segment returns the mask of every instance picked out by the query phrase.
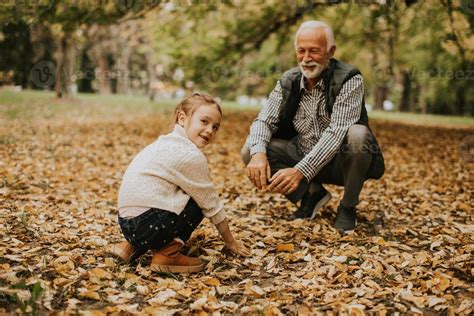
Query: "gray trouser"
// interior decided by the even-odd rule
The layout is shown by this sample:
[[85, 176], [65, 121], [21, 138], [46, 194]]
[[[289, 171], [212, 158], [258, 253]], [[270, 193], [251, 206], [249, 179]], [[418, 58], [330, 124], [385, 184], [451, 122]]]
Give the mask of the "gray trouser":
[[[369, 129], [363, 125], [355, 124], [349, 128], [348, 132], [341, 146], [331, 161], [323, 167], [319, 173], [309, 183], [305, 180], [301, 181], [297, 189], [286, 197], [294, 203], [298, 202], [307, 191], [310, 185], [316, 187], [322, 184], [331, 184], [344, 186], [344, 193], [341, 203], [347, 207], [356, 206], [359, 202], [359, 196], [368, 173], [372, 158], [372, 154], [368, 149], [370, 147], [372, 135]], [[272, 175], [281, 169], [293, 167], [305, 156], [295, 136], [292, 140], [276, 139], [272, 139], [267, 147], [267, 156], [271, 169]], [[246, 142], [241, 151], [241, 155], [246, 165], [250, 162], [250, 150]]]

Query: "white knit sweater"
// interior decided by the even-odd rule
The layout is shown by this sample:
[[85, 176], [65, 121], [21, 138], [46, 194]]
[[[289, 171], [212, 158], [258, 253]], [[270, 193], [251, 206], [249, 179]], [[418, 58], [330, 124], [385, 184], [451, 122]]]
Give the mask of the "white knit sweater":
[[179, 215], [183, 210], [191, 196], [203, 211], [204, 216], [208, 217], [215, 224], [222, 222], [226, 217], [222, 202], [209, 178], [209, 173], [207, 159], [194, 143], [190, 141], [183, 127], [176, 125], [171, 133], [161, 136], [153, 143], [144, 148], [132, 161], [124, 174], [118, 196], [119, 213], [122, 217], [123, 210], [133, 208], [145, 211], [150, 208], [158, 208], [170, 211]]

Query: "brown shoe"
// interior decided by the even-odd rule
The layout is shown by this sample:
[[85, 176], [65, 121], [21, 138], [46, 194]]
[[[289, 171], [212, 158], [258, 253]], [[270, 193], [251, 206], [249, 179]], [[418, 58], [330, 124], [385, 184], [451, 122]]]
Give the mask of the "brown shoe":
[[111, 255], [125, 262], [128, 262], [134, 253], [135, 251], [135, 247], [126, 241], [124, 241], [119, 243], [115, 244], [108, 245], [106, 248], [106, 252]]
[[180, 253], [183, 246], [183, 244], [177, 241], [173, 241], [159, 251], [155, 252], [152, 259], [151, 266], [150, 266], [153, 271], [162, 272], [183, 273], [187, 273], [198, 272], [204, 269], [204, 265], [203, 261], [199, 258], [195, 258], [186, 256]]

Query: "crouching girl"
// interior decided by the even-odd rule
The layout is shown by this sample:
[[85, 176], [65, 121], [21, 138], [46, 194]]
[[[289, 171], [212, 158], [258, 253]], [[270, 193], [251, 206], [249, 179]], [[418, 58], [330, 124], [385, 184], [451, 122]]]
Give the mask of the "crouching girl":
[[220, 125], [222, 114], [220, 106], [214, 98], [205, 94], [195, 93], [182, 101], [175, 110], [175, 126], [171, 133], [161, 136], [153, 143], [144, 148], [132, 161], [125, 172], [119, 192], [118, 201], [120, 226], [126, 241], [109, 246], [107, 251], [125, 261], [131, 261], [149, 250], [154, 251], [151, 266], [152, 270], [163, 272], [196, 272], [202, 270], [204, 265], [201, 259], [185, 256], [179, 252], [204, 217], [209, 218], [221, 235], [227, 248], [237, 255], [249, 256], [250, 252], [246, 247], [234, 238], [230, 230], [223, 205], [209, 178], [207, 159], [200, 150], [213, 141]]

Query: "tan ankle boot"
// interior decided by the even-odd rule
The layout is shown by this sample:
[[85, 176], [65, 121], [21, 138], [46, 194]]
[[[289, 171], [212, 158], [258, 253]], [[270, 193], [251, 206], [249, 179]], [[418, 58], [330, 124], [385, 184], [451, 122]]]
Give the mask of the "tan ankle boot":
[[126, 241], [124, 241], [119, 243], [115, 244], [108, 245], [106, 248], [106, 252], [115, 257], [125, 262], [128, 262], [135, 251], [135, 247]]
[[186, 256], [180, 253], [183, 246], [183, 244], [177, 241], [173, 241], [159, 251], [154, 253], [150, 267], [154, 271], [161, 272], [184, 273], [189, 273], [201, 271], [204, 267], [203, 261], [199, 258], [195, 258]]

